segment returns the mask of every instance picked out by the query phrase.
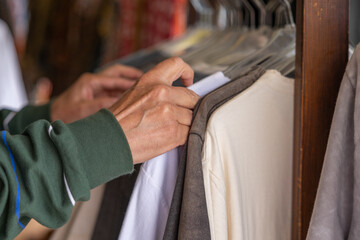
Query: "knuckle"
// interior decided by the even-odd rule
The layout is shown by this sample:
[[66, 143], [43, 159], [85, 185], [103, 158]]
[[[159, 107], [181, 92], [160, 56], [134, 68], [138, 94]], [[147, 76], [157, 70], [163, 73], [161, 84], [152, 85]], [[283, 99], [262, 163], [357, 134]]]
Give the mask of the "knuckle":
[[[160, 108], [161, 116], [169, 120], [170, 119], [172, 118], [172, 105], [168, 103], [162, 103], [160, 106]], [[171, 123], [170, 125], [172, 125]]]
[[169, 87], [165, 85], [156, 85], [152, 91], [152, 97], [161, 101], [163, 101], [167, 99], [169, 91]]

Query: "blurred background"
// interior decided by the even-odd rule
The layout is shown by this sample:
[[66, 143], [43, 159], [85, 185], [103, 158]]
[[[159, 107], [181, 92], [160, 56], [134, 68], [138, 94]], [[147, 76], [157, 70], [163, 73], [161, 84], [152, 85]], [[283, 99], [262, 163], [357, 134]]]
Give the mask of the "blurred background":
[[62, 92], [84, 72], [91, 72], [100, 66], [113, 60], [129, 54], [139, 49], [148, 47], [165, 40], [181, 35], [186, 29], [187, 0], [181, 0], [51, 0], [0, 0], [0, 18], [7, 22], [13, 35], [21, 66], [25, 87], [29, 94], [38, 82], [47, 84], [43, 89], [48, 89], [48, 80], [53, 84], [52, 95], [55, 96]]
[[[197, 4], [197, 0], [189, 2], [187, 0], [43, 0], [0, 0], [0, 16], [9, 26], [15, 42], [16, 49], [19, 59], [26, 91], [32, 102], [39, 97], [41, 103], [50, 91], [52, 96], [57, 96], [69, 86], [84, 72], [91, 72], [103, 65], [141, 49], [152, 46], [160, 42], [180, 36], [186, 31], [187, 27], [192, 26], [197, 20], [197, 15], [193, 6]], [[208, 1], [214, 8], [219, 7], [218, 1]], [[217, 24], [221, 26], [221, 15]], [[37, 89], [36, 94], [33, 89]]]
[[[39, 98], [46, 96], [47, 91], [52, 91], [51, 95], [56, 97], [84, 72], [91, 72], [103, 65], [141, 49], [152, 46], [160, 42], [180, 36], [186, 31], [187, 27], [191, 26], [196, 22], [197, 18], [194, 7], [198, 1], [178, 0], [32, 0], [0, 0], [0, 16], [9, 26], [14, 39], [26, 90], [30, 99], [34, 98], [33, 88], [39, 87]], [[350, 40], [353, 46], [360, 41], [360, 29], [355, 22], [359, 18], [360, 0], [350, 0], [351, 4], [350, 13]], [[210, 0], [209, 3], [216, 9], [219, 1]], [[217, 16], [217, 25], [221, 28], [221, 17]], [[292, 1], [293, 10], [297, 1]]]
[[[93, 72], [102, 66], [142, 49], [151, 47], [159, 43], [182, 36], [189, 28], [199, 24], [206, 24], [219, 28], [226, 28], [228, 16], [222, 10], [220, 0], [205, 0], [215, 11], [208, 20], [206, 9], [199, 9], [199, 3], [203, 0], [0, 0], [0, 18], [6, 23], [14, 42], [18, 60], [21, 67], [22, 80], [26, 90], [27, 97], [32, 103], [41, 104], [58, 95], [66, 89], [84, 72]], [[354, 46], [360, 42], [360, 28], [358, 22], [360, 11], [360, 0], [350, 0], [350, 44]], [[48, 232], [44, 227], [45, 235], [35, 228], [40, 236], [33, 239], [46, 239]], [[1, 46], [3, 44], [0, 33], [0, 71], [3, 64], [1, 56], [3, 54]], [[293, 15], [296, 20], [295, 12], [296, 0], [292, 3]], [[28, 100], [20, 100], [18, 107], [25, 104]], [[10, 80], [6, 78], [4, 84], [10, 84]], [[33, 221], [34, 227], [42, 228]], [[0, 88], [4, 87], [0, 80]]]

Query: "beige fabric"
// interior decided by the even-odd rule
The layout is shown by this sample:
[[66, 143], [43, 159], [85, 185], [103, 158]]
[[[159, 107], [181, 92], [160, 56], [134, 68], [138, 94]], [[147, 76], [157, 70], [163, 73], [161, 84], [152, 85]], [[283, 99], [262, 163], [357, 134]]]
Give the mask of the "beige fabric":
[[294, 80], [283, 77], [280, 73], [274, 70], [268, 70], [262, 77], [249, 88], [226, 103], [213, 113], [209, 121], [206, 133], [202, 159], [206, 197], [212, 239], [260, 240], [259, 239], [275, 240], [290, 239], [291, 217], [292, 163], [293, 138]]
[[29, 223], [28, 223], [26, 227], [14, 240], [44, 240], [48, 239], [48, 238], [52, 231], [52, 229], [50, 229], [44, 226], [37, 222], [33, 219], [31, 219]]
[[49, 240], [90, 240], [92, 236], [93, 230], [96, 223], [97, 216], [99, 211], [103, 195], [105, 188], [105, 184], [100, 186], [90, 191], [91, 196], [89, 201], [85, 202], [77, 202], [73, 210], [72, 215], [70, 220], [67, 224], [60, 228], [55, 231]]

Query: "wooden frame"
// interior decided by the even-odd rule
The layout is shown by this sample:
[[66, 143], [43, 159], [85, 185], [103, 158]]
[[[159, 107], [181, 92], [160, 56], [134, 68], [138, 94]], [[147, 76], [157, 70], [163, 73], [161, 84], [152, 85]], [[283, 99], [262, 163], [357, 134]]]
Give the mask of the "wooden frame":
[[292, 239], [305, 239], [311, 216], [324, 157], [334, 109], [339, 88], [346, 65], [348, 56], [348, 46], [349, 0], [297, 0], [296, 12], [297, 18], [296, 76], [295, 91], [295, 120], [294, 159], [293, 204], [292, 229]]

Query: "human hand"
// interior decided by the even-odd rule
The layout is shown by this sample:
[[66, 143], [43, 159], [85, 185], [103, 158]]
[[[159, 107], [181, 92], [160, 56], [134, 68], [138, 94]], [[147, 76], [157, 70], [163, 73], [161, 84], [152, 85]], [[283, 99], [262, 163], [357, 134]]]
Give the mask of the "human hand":
[[53, 85], [49, 78], [40, 78], [37, 82], [34, 91], [34, 104], [37, 105], [45, 104], [50, 101], [51, 96], [53, 87]]
[[171, 58], [159, 64], [156, 67], [145, 74], [112, 106], [109, 109], [117, 119], [123, 130], [129, 143], [133, 158], [134, 164], [143, 162], [168, 151], [186, 142], [192, 118], [192, 111], [200, 97], [192, 91], [182, 87], [171, 87], [172, 82], [180, 77], [184, 85], [189, 87], [193, 82], [193, 70], [179, 58]]
[[60, 120], [66, 123], [69, 123], [88, 116], [98, 111], [99, 109], [108, 107], [118, 100], [122, 93], [123, 93], [133, 85], [138, 78], [142, 76], [142, 72], [134, 68], [121, 65], [114, 65], [96, 74], [85, 73], [68, 89], [63, 93], [52, 103], [51, 110], [51, 121]]
[[119, 64], [115, 64], [113, 65], [108, 67], [99, 72], [98, 74], [105, 76], [112, 77], [126, 78], [127, 79], [138, 80], [143, 74], [144, 73], [140, 70], [133, 67], [123, 65]]

